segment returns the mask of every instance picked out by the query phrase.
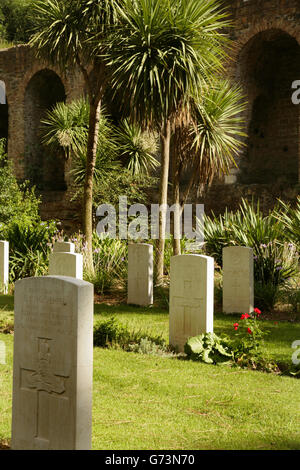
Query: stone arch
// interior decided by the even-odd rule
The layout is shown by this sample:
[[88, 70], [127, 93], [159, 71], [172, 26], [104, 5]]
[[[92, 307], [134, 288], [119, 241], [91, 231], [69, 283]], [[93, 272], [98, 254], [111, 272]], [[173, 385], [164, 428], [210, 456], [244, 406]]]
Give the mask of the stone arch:
[[245, 184], [260, 183], [283, 183], [294, 184], [298, 183], [300, 148], [300, 130], [299, 126], [300, 106], [295, 106], [292, 102], [292, 82], [300, 78], [300, 47], [295, 37], [282, 29], [272, 28], [257, 33], [246, 43], [237, 56], [237, 68], [236, 79], [243, 85], [248, 103], [248, 111], [246, 119], [248, 137], [246, 150], [240, 161], [240, 172], [238, 176], [238, 181]]
[[39, 189], [46, 190], [66, 190], [65, 175], [65, 162], [61, 154], [43, 146], [41, 141], [40, 124], [48, 109], [52, 109], [58, 102], [63, 102], [67, 99], [64, 85], [60, 77], [53, 70], [47, 69], [42, 69], [34, 74], [28, 82], [25, 89], [24, 100], [24, 134], [25, 138], [24, 152], [26, 173], [25, 176], [31, 180]]
[[0, 79], [0, 139], [6, 139], [6, 149], [7, 151], [8, 133], [8, 120], [9, 122], [8, 113], [8, 106], [6, 89], [6, 85], [4, 80]]

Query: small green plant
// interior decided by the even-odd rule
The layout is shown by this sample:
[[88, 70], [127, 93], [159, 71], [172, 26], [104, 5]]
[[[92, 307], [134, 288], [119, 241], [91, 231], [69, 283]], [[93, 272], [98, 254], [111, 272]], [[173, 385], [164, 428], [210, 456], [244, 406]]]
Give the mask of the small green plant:
[[103, 347], [112, 346], [117, 344], [122, 347], [130, 342], [130, 333], [126, 327], [117, 322], [117, 319], [114, 317], [110, 317], [110, 318], [100, 322], [95, 325], [94, 330], [94, 346]]
[[190, 359], [204, 362], [208, 364], [217, 364], [227, 362], [233, 360], [233, 356], [232, 352], [230, 348], [230, 340], [224, 337], [222, 338], [213, 333], [207, 333], [194, 337], [190, 338], [187, 342], [184, 347], [184, 351]]
[[[150, 335], [146, 332], [140, 330], [138, 331], [134, 331], [128, 328], [128, 326], [118, 322], [115, 316], [110, 317], [110, 318], [97, 322], [94, 328], [94, 346], [103, 347], [108, 347], [121, 348], [127, 351], [131, 351], [134, 349], [138, 349], [143, 339], [147, 339], [147, 341], [158, 346], [163, 350], [165, 347], [165, 341], [159, 336], [155, 337]], [[143, 343], [145, 348], [147, 343]]]
[[141, 354], [160, 356], [174, 356], [174, 353], [170, 351], [168, 347], [165, 345], [159, 345], [157, 344], [152, 340], [146, 337], [141, 339], [139, 343], [131, 344], [129, 346], [129, 351]]
[[233, 351], [234, 361], [238, 366], [247, 368], [264, 370], [269, 372], [278, 371], [278, 365], [268, 358], [266, 352], [262, 350], [263, 338], [268, 332], [262, 330], [259, 318], [262, 312], [257, 308], [255, 308], [253, 313], [248, 313], [242, 314], [241, 319], [242, 323], [237, 322], [233, 325], [236, 332], [236, 338], [231, 343], [231, 347]]

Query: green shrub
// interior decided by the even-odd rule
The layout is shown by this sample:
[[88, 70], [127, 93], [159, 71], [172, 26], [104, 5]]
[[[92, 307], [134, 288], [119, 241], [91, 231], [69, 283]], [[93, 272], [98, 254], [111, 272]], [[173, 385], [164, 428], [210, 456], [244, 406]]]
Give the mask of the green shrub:
[[52, 221], [43, 222], [39, 221], [30, 223], [26, 222], [13, 222], [6, 227], [3, 232], [3, 238], [9, 241], [10, 251], [10, 281], [13, 282], [21, 278], [46, 274], [48, 269], [49, 257], [51, 250], [51, 240], [57, 232], [56, 222]]
[[280, 290], [279, 286], [275, 284], [269, 283], [264, 284], [260, 282], [254, 282], [254, 291], [255, 305], [257, 305], [259, 309], [266, 311], [271, 311], [274, 307], [276, 303], [280, 300]]
[[230, 340], [227, 338], [222, 338], [213, 333], [206, 333], [188, 339], [184, 347], [184, 351], [188, 358], [204, 362], [208, 364], [215, 364], [227, 362], [233, 359], [233, 354], [230, 348]]
[[6, 39], [15, 43], [24, 43], [28, 41], [30, 36], [30, 29], [32, 29], [33, 23], [33, 19], [31, 13], [31, 6], [34, 0], [1, 0], [0, 11], [0, 33], [4, 39]]
[[[0, 223], [5, 225], [17, 221], [30, 222], [39, 220], [38, 209], [39, 211], [40, 200], [35, 195], [35, 190], [29, 186], [29, 182], [26, 182], [19, 184], [13, 172], [12, 164], [7, 160], [7, 156], [5, 152], [5, 139], [1, 139], [0, 142]], [[3, 231], [3, 225], [1, 227]]]
[[293, 314], [294, 313], [299, 314], [300, 312], [300, 291], [299, 286], [293, 285], [287, 285], [284, 290], [280, 293], [282, 301], [287, 303], [291, 306]]
[[278, 208], [266, 216], [262, 215], [259, 205], [243, 200], [236, 213], [226, 211], [223, 215], [210, 217], [205, 216], [204, 226], [205, 244], [205, 250], [207, 254], [214, 257], [218, 265], [222, 267], [222, 249], [227, 246], [247, 246], [253, 248], [254, 262], [255, 296], [256, 302], [261, 308], [269, 310], [273, 308], [278, 299], [279, 287], [283, 285], [298, 272], [298, 260], [299, 256], [295, 245], [286, 242], [286, 237], [284, 223], [278, 215]]
[[283, 245], [279, 245], [276, 241], [272, 241], [267, 244], [263, 244], [254, 247], [254, 276], [255, 280], [263, 285], [273, 284], [275, 286], [280, 286], [296, 275], [298, 271], [298, 254], [294, 245], [285, 243]]
[[279, 245], [285, 241], [283, 222], [275, 218], [274, 213], [270, 213], [265, 217], [261, 211], [259, 204], [249, 203], [247, 200], [243, 199], [238, 210], [234, 213], [226, 210], [224, 214], [218, 217], [214, 215], [204, 217], [204, 226], [205, 248], [207, 254], [214, 257], [218, 265], [222, 268], [222, 249], [227, 246], [245, 246], [252, 247], [256, 256], [260, 255], [260, 247], [276, 241]]
[[152, 340], [146, 337], [141, 339], [139, 343], [131, 344], [129, 346], [129, 351], [141, 354], [153, 355], [158, 356], [174, 356], [174, 353], [170, 351], [168, 347], [165, 345], [159, 345], [157, 344]]
[[94, 328], [94, 345], [100, 347], [105, 347], [114, 345], [118, 345], [121, 347], [128, 345], [131, 339], [131, 334], [125, 326], [118, 323], [115, 317], [110, 318], [96, 324]]
[[284, 228], [284, 234], [285, 238], [288, 242], [292, 242], [296, 245], [299, 250], [300, 246], [300, 196], [298, 196], [295, 208], [290, 206], [292, 205], [286, 203], [282, 201], [279, 201], [279, 207], [274, 213], [275, 217], [283, 224]]
[[94, 284], [96, 293], [101, 294], [106, 293], [117, 287], [121, 287], [125, 288], [127, 280], [127, 240], [112, 239], [98, 236], [97, 232], [93, 232], [93, 257], [94, 269], [92, 272], [88, 267], [86, 252], [86, 246], [85, 237], [80, 233], [74, 235], [70, 240], [75, 243], [76, 251], [83, 254], [84, 279]]
[[94, 327], [94, 345], [100, 347], [115, 347], [124, 349], [128, 351], [132, 351], [132, 345], [141, 345], [141, 341], [144, 339], [161, 347], [165, 347], [165, 341], [159, 336], [154, 337], [143, 331], [133, 331], [129, 329], [127, 325], [123, 325], [117, 321], [116, 317], [112, 316], [110, 318], [98, 321]]

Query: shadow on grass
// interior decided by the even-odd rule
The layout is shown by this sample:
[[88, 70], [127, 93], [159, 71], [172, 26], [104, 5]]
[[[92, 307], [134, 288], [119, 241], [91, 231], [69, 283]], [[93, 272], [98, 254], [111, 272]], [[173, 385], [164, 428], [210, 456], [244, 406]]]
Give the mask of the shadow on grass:
[[168, 314], [168, 310], [163, 310], [158, 307], [141, 307], [133, 305], [124, 304], [114, 305], [99, 304], [95, 304], [94, 311], [95, 315], [108, 315], [106, 316], [113, 315], [115, 312], [119, 315], [125, 314], [148, 315], [146, 314], [153, 315], [160, 315], [164, 316]]

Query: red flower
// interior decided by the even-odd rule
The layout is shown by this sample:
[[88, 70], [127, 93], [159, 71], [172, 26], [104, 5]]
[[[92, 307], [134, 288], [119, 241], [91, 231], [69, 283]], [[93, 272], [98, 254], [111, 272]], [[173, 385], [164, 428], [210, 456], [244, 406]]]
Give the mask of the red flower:
[[276, 321], [273, 323], [276, 325], [278, 325], [278, 322]]
[[252, 330], [249, 328], [248, 327], [247, 332], [250, 334], [252, 334]]
[[234, 325], [234, 329], [237, 330], [239, 325], [240, 324], [236, 323]]
[[260, 315], [262, 313], [258, 308], [254, 308], [254, 312], [258, 315]]
[[250, 318], [250, 315], [247, 313], [243, 314], [242, 314], [241, 318], [242, 320], [245, 319]]

